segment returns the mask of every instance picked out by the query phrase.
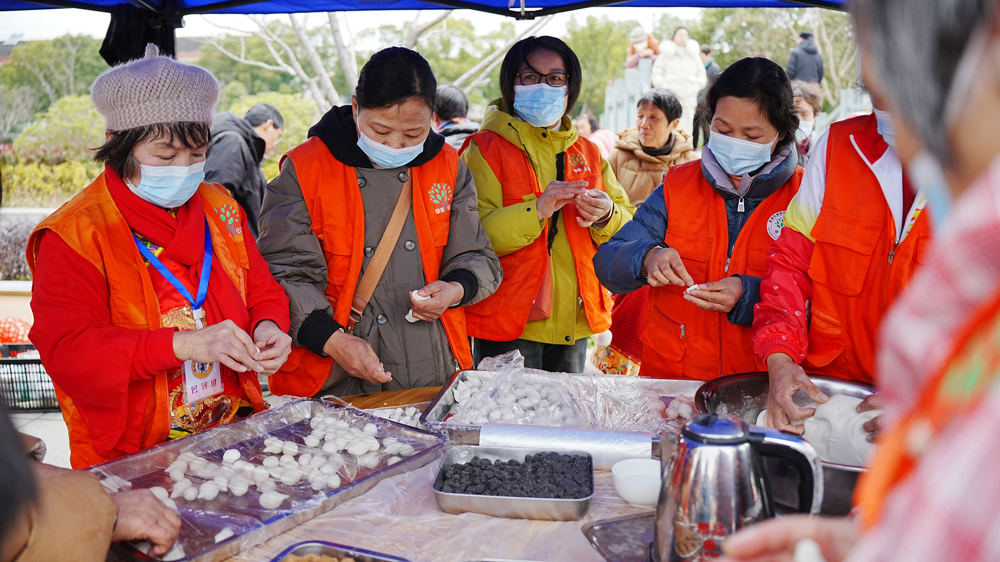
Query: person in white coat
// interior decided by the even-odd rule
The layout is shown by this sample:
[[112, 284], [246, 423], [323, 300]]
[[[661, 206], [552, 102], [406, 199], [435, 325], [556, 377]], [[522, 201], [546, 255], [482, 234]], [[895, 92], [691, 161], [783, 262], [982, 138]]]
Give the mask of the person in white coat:
[[664, 41], [660, 46], [660, 53], [653, 65], [651, 73], [651, 87], [669, 89], [676, 93], [681, 101], [683, 111], [678, 128], [688, 133], [692, 131], [695, 112], [697, 108], [697, 93], [704, 88], [707, 83], [706, 71], [700, 56], [700, 45], [689, 37], [688, 29], [679, 26], [674, 32], [671, 41]]

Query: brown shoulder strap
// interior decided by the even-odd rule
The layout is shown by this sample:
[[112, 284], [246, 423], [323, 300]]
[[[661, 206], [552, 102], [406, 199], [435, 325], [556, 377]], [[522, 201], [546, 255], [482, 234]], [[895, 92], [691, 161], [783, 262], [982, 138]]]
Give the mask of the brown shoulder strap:
[[385, 269], [403, 227], [410, 208], [412, 204], [412, 170], [408, 169], [407, 174], [408, 178], [402, 187], [401, 192], [389, 221], [388, 225], [376, 249], [372, 259], [357, 287], [353, 298], [351, 310], [345, 331], [350, 333], [361, 319], [364, 311]]

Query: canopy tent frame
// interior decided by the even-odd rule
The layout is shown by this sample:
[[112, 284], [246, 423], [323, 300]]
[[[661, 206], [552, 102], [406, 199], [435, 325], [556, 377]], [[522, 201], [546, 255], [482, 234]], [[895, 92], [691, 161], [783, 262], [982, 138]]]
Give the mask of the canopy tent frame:
[[[19, 0], [15, 3], [34, 5], [36, 9], [53, 8], [71, 8], [112, 13], [112, 23], [102, 49], [102, 55], [112, 65], [135, 56], [135, 45], [131, 45], [132, 53], [123, 55], [120, 49], [115, 48], [119, 41], [112, 39], [111, 31], [120, 15], [123, 22], [128, 22], [131, 15], [146, 13], [148, 29], [156, 30], [152, 40], [164, 54], [175, 56], [176, 29], [183, 26], [183, 17], [187, 15], [216, 13], [267, 2], [267, 0], [225, 0], [198, 6], [186, 7], [181, 5], [184, 0], [126, 0], [127, 3], [107, 4], [89, 3], [83, 0]], [[513, 18], [517, 20], [531, 20], [565, 12], [594, 7], [608, 7], [623, 4], [630, 4], [629, 0], [570, 0], [566, 3], [552, 6], [532, 8], [526, 6], [526, 0], [511, 0], [508, 8], [480, 3], [470, 0], [421, 0], [421, 3], [444, 9], [468, 9]], [[842, 11], [846, 8], [845, 0], [775, 0], [790, 6], [817, 7]], [[133, 14], [122, 14], [118, 8], [131, 5]], [[711, 5], [713, 0], [691, 0], [692, 4]], [[0, 0], [0, 12], [4, 3]], [[108, 54], [104, 53], [107, 46]], [[668, 1], [664, 4], [674, 4]]]

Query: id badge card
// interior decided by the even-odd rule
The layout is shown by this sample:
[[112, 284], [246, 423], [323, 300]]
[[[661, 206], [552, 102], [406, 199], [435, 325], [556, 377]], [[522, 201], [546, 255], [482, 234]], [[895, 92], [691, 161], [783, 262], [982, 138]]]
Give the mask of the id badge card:
[[223, 384], [219, 362], [203, 363], [186, 360], [184, 364], [184, 377], [183, 381], [184, 387], [185, 403], [190, 404], [206, 398], [220, 394], [223, 390]]

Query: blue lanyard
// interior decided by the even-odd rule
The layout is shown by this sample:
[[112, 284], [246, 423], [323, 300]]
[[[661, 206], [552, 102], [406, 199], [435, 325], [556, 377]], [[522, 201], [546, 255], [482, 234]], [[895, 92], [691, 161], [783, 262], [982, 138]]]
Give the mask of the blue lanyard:
[[213, 256], [213, 250], [209, 225], [205, 219], [205, 234], [204, 241], [205, 255], [199, 283], [197, 298], [193, 298], [190, 292], [166, 266], [133, 234], [137, 247], [146, 260], [157, 269], [164, 278], [189, 302], [196, 311], [201, 309], [206, 299]]

